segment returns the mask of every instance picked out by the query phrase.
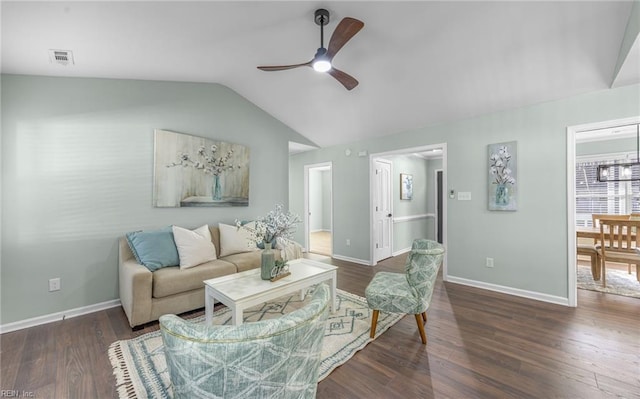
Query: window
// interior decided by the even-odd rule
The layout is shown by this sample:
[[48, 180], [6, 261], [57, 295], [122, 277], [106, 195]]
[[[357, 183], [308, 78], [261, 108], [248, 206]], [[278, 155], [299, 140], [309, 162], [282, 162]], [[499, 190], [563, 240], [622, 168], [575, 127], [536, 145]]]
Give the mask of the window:
[[[598, 158], [590, 157], [578, 157], [576, 165], [576, 226], [592, 226], [591, 214], [595, 213], [602, 214], [627, 214], [640, 212], [640, 181], [612, 182], [597, 182], [597, 166], [605, 164], [613, 165], [613, 164], [629, 162], [635, 158], [635, 154], [627, 154], [604, 155]], [[613, 166], [610, 170], [616, 177], [620, 176], [623, 168]], [[640, 180], [640, 173], [637, 169], [633, 171], [632, 177]]]

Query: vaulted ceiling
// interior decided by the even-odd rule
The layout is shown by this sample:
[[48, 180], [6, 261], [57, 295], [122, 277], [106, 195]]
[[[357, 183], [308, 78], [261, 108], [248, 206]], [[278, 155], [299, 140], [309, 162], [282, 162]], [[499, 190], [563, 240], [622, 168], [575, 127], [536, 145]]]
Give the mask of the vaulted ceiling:
[[[2, 2], [2, 72], [16, 74], [223, 83], [321, 147], [396, 133], [406, 130], [492, 112], [640, 82], [640, 40], [625, 34], [632, 13], [633, 2], [594, 1], [524, 2], [382, 2], [378, 1], [332, 2], [293, 1], [235, 2]], [[350, 92], [331, 77], [306, 67], [280, 72], [260, 72], [255, 66], [309, 62], [320, 45], [319, 28], [313, 21], [314, 10], [321, 7], [330, 10], [331, 20], [325, 31], [325, 44], [339, 21], [348, 16], [364, 21], [365, 27], [335, 56], [334, 65], [358, 79], [360, 84]], [[74, 65], [62, 66], [49, 61], [49, 49], [73, 50]]]

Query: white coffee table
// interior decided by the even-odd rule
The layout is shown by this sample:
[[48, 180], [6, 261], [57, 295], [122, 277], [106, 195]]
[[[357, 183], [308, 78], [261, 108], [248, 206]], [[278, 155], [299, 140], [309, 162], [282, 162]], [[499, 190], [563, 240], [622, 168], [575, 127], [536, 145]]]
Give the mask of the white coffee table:
[[304, 296], [305, 288], [330, 279], [331, 300], [330, 305], [333, 312], [336, 308], [336, 293], [337, 267], [327, 264], [307, 259], [296, 259], [288, 262], [291, 275], [276, 281], [262, 280], [260, 276], [260, 268], [212, 279], [205, 280], [205, 307], [206, 323], [211, 324], [213, 316], [214, 301], [219, 301], [230, 308], [232, 312], [232, 325], [241, 325], [243, 321], [243, 311], [248, 308], [299, 290]]

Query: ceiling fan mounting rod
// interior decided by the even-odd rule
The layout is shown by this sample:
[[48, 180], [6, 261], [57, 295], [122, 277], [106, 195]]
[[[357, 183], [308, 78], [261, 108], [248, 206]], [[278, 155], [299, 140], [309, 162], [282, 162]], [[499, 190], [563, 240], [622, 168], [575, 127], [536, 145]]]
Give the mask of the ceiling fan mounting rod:
[[323, 30], [324, 26], [328, 24], [329, 22], [329, 12], [325, 9], [317, 9], [314, 14], [314, 19], [316, 24], [320, 26], [321, 30], [321, 48], [324, 48], [324, 35]]

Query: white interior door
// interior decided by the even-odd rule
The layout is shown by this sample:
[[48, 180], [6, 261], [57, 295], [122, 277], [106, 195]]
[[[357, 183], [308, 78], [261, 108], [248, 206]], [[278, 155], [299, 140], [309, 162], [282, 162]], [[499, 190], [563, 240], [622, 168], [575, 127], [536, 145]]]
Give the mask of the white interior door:
[[374, 211], [375, 246], [374, 253], [376, 262], [391, 257], [392, 253], [391, 239], [392, 231], [392, 197], [391, 174], [391, 163], [383, 160], [375, 160]]

